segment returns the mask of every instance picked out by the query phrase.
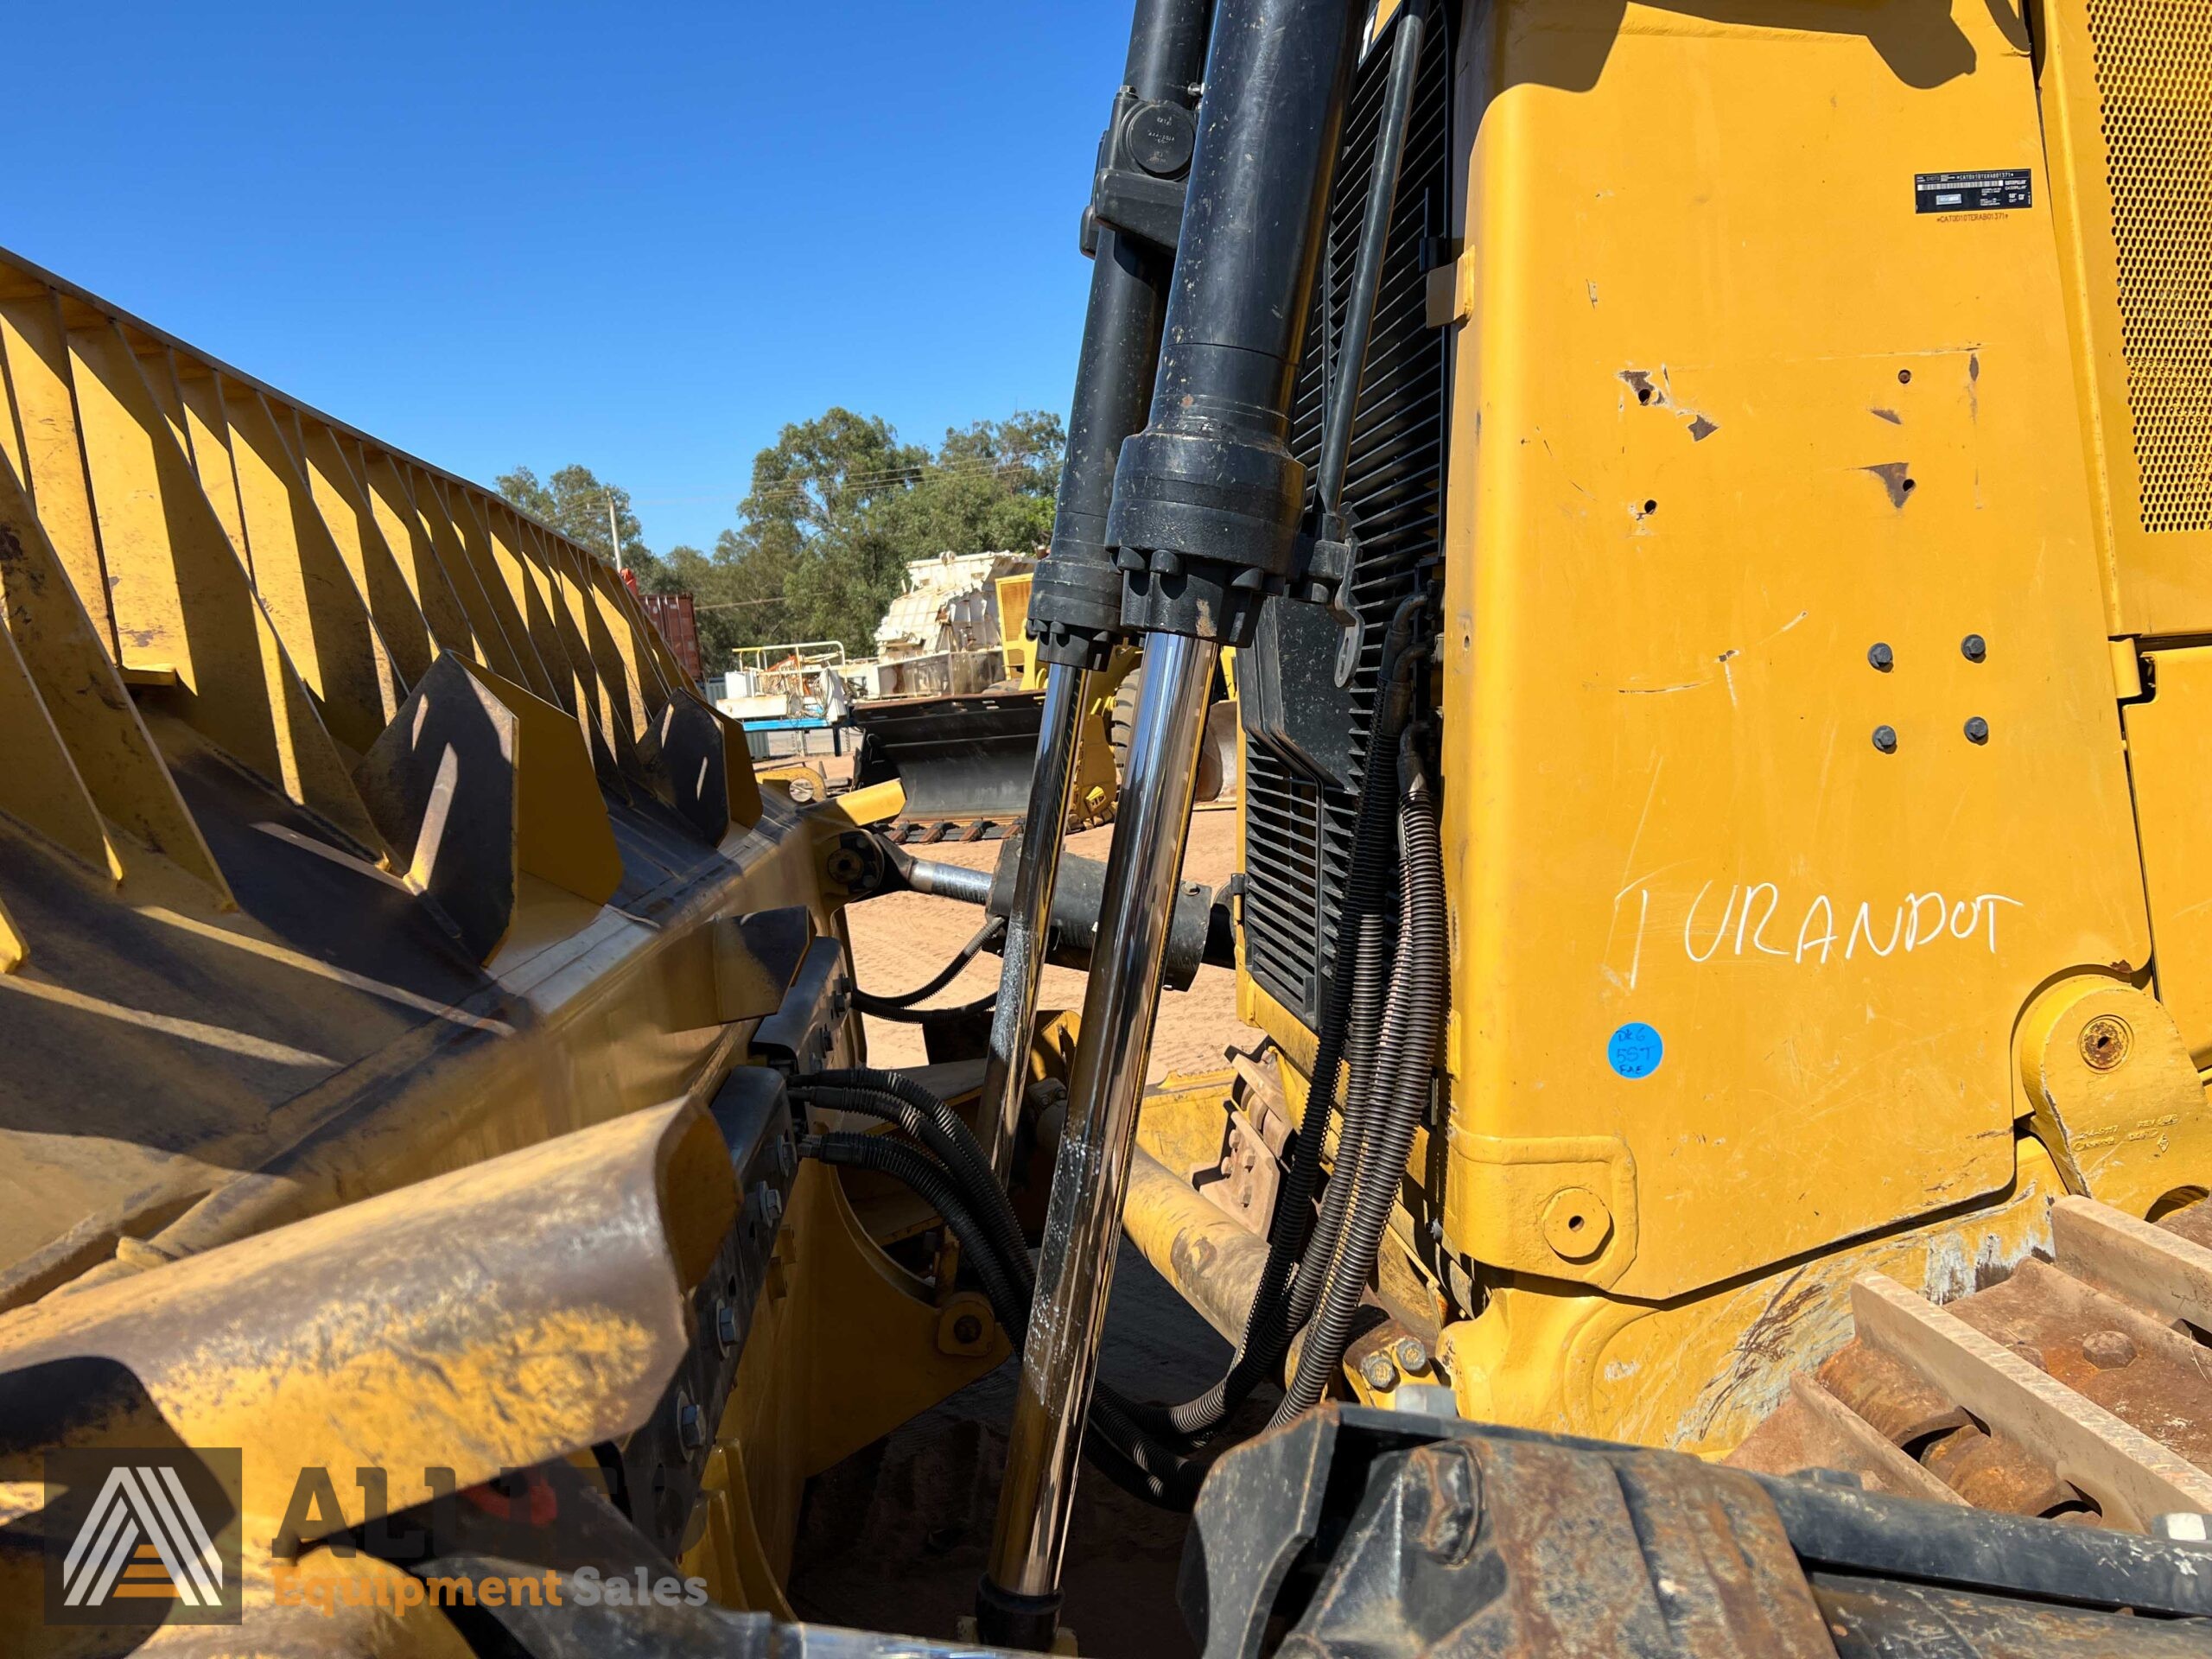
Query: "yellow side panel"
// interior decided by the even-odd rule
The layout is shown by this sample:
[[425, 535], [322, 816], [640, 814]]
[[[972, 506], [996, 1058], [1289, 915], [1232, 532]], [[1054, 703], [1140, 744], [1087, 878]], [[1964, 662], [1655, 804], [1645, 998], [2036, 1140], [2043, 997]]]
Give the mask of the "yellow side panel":
[[[1466, 217], [1474, 297], [1456, 360], [1444, 672], [1455, 1001], [1446, 1048], [1454, 1089], [1446, 1224], [1455, 1244], [1494, 1266], [1651, 1298], [1671, 1296], [2001, 1189], [2013, 1177], [2012, 1027], [2037, 986], [2075, 965], [2144, 964], [2149, 946], [2075, 412], [2054, 238], [2024, 34], [1982, 2], [1759, 8], [1757, 25], [1631, 5], [1505, 0], [1478, 15], [1462, 78], [1475, 130]], [[1919, 212], [1918, 175], [2021, 168], [2033, 203], [1985, 213]]]
[[2200, 1067], [2212, 1060], [2212, 861], [2204, 856], [2208, 826], [2212, 826], [2212, 647], [2160, 651], [2148, 656], [2155, 696], [2124, 709], [2145, 878], [2150, 905], [2158, 993]]
[[2212, 630], [2212, 10], [2197, 0], [2052, 0], [2039, 16], [2044, 56], [2041, 88], [2063, 261], [2072, 290], [2069, 317], [2080, 359], [2079, 386], [2113, 578], [2115, 632], [2165, 634]]

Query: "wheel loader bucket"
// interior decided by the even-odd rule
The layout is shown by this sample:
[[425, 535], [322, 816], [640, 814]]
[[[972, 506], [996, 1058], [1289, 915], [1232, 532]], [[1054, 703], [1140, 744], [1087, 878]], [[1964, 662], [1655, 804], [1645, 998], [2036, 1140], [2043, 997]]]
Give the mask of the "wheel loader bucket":
[[[1026, 811], [1041, 721], [1042, 693], [1001, 690], [980, 694], [856, 703], [851, 718], [862, 736], [853, 782], [855, 789], [896, 778], [905, 786], [906, 810], [889, 832], [904, 841], [998, 839], [1020, 827]], [[1101, 723], [1087, 717], [1071, 823], [1079, 826], [1104, 821], [1113, 807], [1111, 760]]]

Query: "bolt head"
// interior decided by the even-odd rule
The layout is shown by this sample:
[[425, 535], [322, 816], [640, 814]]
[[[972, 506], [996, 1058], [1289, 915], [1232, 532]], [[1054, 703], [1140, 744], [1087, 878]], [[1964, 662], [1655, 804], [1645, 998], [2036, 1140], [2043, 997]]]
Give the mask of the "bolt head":
[[2092, 1070], [2101, 1072], [2115, 1070], [2126, 1060], [2132, 1044], [2132, 1030], [2127, 1022], [2115, 1014], [2100, 1014], [2085, 1023], [2079, 1038], [2079, 1049], [2084, 1063]]
[[1989, 728], [1986, 718], [1977, 715], [1969, 718], [1965, 723], [1964, 729], [1965, 734], [1969, 741], [1978, 745], [1986, 743], [1989, 734]]
[[1408, 1335], [1399, 1339], [1393, 1344], [1392, 1353], [1399, 1367], [1408, 1373], [1417, 1373], [1427, 1369], [1431, 1356], [1425, 1345], [1418, 1338]]
[[1979, 633], [1968, 633], [1961, 642], [1961, 647], [1962, 654], [1968, 662], [1981, 663], [1986, 659], [1987, 650], [1986, 640]]
[[735, 1344], [738, 1335], [738, 1321], [734, 1307], [728, 1300], [717, 1299], [715, 1307], [715, 1326], [717, 1343], [726, 1354]]
[[1893, 667], [1895, 658], [1892, 647], [1885, 642], [1877, 642], [1868, 648], [1867, 658], [1870, 664], [1878, 671], [1886, 672]]
[[1897, 734], [1893, 727], [1885, 724], [1875, 728], [1872, 736], [1872, 743], [1878, 752], [1887, 754], [1895, 753], [1898, 745]]
[[963, 1344], [970, 1344], [980, 1341], [984, 1334], [981, 1320], [975, 1314], [961, 1314], [953, 1322], [952, 1333], [955, 1340]]
[[1360, 1363], [1361, 1376], [1370, 1387], [1380, 1390], [1395, 1387], [1398, 1370], [1390, 1357], [1378, 1350], [1364, 1357]]
[[702, 1414], [699, 1407], [679, 1392], [677, 1413], [677, 1428], [679, 1445], [688, 1453], [696, 1452], [703, 1445], [705, 1437]]
[[2132, 1363], [2137, 1356], [2137, 1344], [2125, 1332], [2113, 1329], [2090, 1332], [2083, 1338], [2081, 1345], [2083, 1357], [2101, 1370], [2122, 1369]]

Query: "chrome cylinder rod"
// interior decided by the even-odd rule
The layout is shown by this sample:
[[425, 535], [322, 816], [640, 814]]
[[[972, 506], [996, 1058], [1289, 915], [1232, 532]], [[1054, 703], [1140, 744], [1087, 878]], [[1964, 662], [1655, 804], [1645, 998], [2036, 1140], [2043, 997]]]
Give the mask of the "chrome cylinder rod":
[[1100, 922], [1071, 1076], [1067, 1121], [1056, 1166], [988, 1570], [988, 1586], [1008, 1597], [1049, 1605], [1057, 1599], [1084, 1423], [1091, 1398], [1159, 995], [1162, 966], [1190, 823], [1198, 755], [1218, 645], [1187, 636], [1154, 632], [1143, 642], [1146, 668], [1107, 869]]
[[1046, 955], [1055, 885], [1072, 797], [1080, 731], [1094, 677], [1078, 665], [1055, 663], [1048, 665], [1038, 747], [1003, 948], [1002, 968], [989, 1037], [977, 1133], [1000, 1183], [1007, 1182], [1027, 1072], [1027, 1060]]

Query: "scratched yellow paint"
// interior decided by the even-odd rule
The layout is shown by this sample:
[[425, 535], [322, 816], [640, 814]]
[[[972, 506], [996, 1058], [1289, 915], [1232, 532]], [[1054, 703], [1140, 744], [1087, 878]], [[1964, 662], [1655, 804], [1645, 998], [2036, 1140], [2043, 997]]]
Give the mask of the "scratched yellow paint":
[[[2116, 342], [2098, 335], [2107, 377], [2075, 397], [2085, 317], [2110, 302], [2111, 261], [2087, 257], [2103, 220], [2053, 187], [2024, 29], [2004, 6], [1784, 4], [1731, 17], [1591, 0], [1507, 0], [1470, 15], [1456, 79], [1465, 246], [1431, 322], [1454, 329], [1440, 700], [1453, 995], [1446, 1034], [1448, 1160], [1408, 1169], [1443, 1210], [1443, 1244], [1491, 1297], [1444, 1346], [1471, 1415], [1722, 1450], [1758, 1418], [1787, 1374], [1840, 1341], [1848, 1277], [1867, 1264], [1940, 1290], [1959, 1260], [2018, 1253], [2068, 1180], [2101, 1184], [2137, 1212], [2211, 1178], [2212, 1118], [2154, 1009], [2128, 1070], [2032, 1109], [2020, 1046], [2029, 1008], [2168, 996], [2200, 1060], [2207, 1049], [2185, 721], [2131, 708], [2129, 727], [2165, 739], [2156, 791], [2132, 799], [2116, 678], [2112, 632], [2212, 613], [2204, 560], [2100, 550], [2132, 472], [2107, 487]], [[2031, 205], [1974, 213], [1917, 211], [1917, 174], [2021, 168]], [[1242, 974], [1238, 1011], [1310, 1067], [1313, 1033]], [[2070, 143], [2098, 117], [2077, 4], [2054, 35], [2074, 42]]]
[[[1719, 23], [1650, 9], [1505, 4], [1477, 42], [1468, 241], [1485, 251], [1458, 349], [1445, 650], [1446, 811], [1455, 959], [1447, 1230], [1509, 1250], [1500, 1267], [1667, 1298], [2001, 1189], [2014, 1178], [2012, 1024], [2038, 986], [2069, 971], [2145, 963], [2149, 944], [2073, 404], [2054, 236], [2046, 206], [1971, 218], [1915, 213], [1915, 174], [1968, 167], [2043, 168], [2030, 64], [1986, 7], [1777, 8], [1770, 28]], [[1542, 1205], [1569, 1178], [1611, 1205], [1604, 1249], [1573, 1260], [1499, 1213]], [[1658, 1032], [1664, 1056], [1648, 1077], [1617, 1074], [1608, 1040], [1631, 1022]], [[1609, 1197], [1616, 1176], [1632, 1186], [1632, 1215]]]
[[1501, 1288], [1478, 1318], [1447, 1327], [1439, 1347], [1466, 1416], [1716, 1454], [1728, 1451], [1782, 1402], [1790, 1374], [1814, 1365], [1851, 1338], [1850, 1282], [1862, 1272], [1881, 1271], [1937, 1300], [1961, 1294], [2050, 1243], [2050, 1204], [2065, 1190], [2050, 1158], [2033, 1141], [2024, 1143], [2017, 1180], [1992, 1205], [1786, 1266], [1669, 1306], [1651, 1306], [1520, 1281]]

